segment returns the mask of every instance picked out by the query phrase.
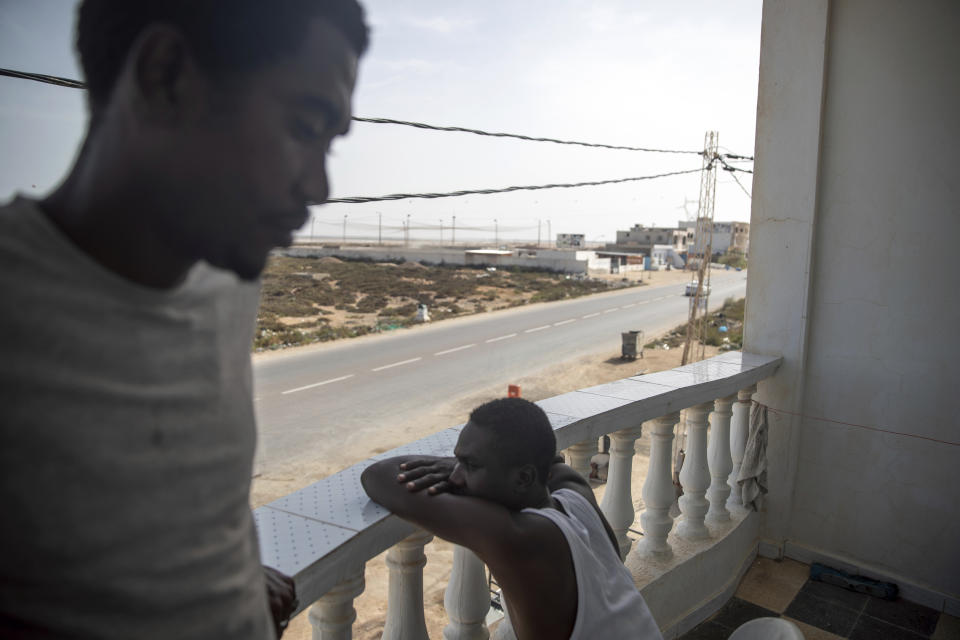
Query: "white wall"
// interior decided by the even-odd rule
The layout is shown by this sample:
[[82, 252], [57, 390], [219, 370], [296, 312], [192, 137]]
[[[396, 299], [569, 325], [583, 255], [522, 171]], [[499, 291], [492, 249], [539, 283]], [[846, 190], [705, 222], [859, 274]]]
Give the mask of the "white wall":
[[454, 265], [488, 265], [539, 268], [568, 273], [587, 273], [589, 256], [595, 256], [594, 252], [567, 250], [554, 251], [550, 250], [540, 251], [537, 256], [532, 256], [467, 254], [464, 250], [396, 247], [357, 247], [347, 248], [299, 247], [295, 246], [285, 249], [279, 249], [279, 253], [295, 257], [312, 257], [335, 256], [351, 259], [362, 259], [378, 261], [395, 261], [402, 260]]
[[[951, 401], [960, 389], [960, 285], [957, 244], [960, 239], [960, 186], [953, 156], [960, 134], [960, 85], [955, 76], [960, 65], [960, 4], [953, 0], [835, 0], [806, 3], [767, 0], [764, 10], [745, 349], [785, 355], [786, 363], [759, 395], [764, 404], [809, 416], [772, 415], [770, 436], [771, 500], [763, 535], [778, 544], [785, 541], [853, 562], [867, 571], [944, 595], [948, 610], [960, 601], [960, 447], [933, 441], [960, 442], [960, 421]], [[841, 424], [848, 423], [920, 436], [907, 437]], [[825, 70], [817, 80], [818, 57], [825, 59]]]

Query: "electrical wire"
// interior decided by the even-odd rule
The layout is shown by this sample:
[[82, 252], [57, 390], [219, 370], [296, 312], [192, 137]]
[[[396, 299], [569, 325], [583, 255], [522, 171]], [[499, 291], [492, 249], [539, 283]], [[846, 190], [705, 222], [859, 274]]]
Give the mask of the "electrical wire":
[[392, 124], [437, 131], [470, 133], [483, 136], [512, 138], [526, 141], [541, 142], [618, 150], [660, 153], [685, 154], [692, 154], [703, 155], [704, 151], [663, 149], [627, 146], [564, 140], [545, 137], [536, 137], [519, 134], [496, 132], [489, 132], [477, 129], [455, 126], [443, 126], [384, 118], [373, 118], [353, 116], [353, 120], [361, 122], [377, 124]]
[[[649, 176], [577, 183], [517, 186], [495, 189], [464, 190], [446, 193], [393, 194], [373, 197], [363, 196], [328, 199], [328, 203], [340, 203], [357, 204], [407, 199], [432, 199], [473, 195], [480, 195], [559, 188], [571, 188], [589, 186], [596, 186], [652, 179], [697, 172], [700, 168], [688, 171], [672, 172]], [[582, 142], [499, 132], [491, 132], [463, 127], [430, 125], [423, 123], [383, 118], [372, 118], [353, 116], [354, 121], [376, 124], [392, 124], [428, 130], [469, 133], [477, 135], [518, 139], [526, 141], [541, 142], [618, 150], [663, 153], [694, 154], [703, 156], [705, 152], [700, 151], [661, 149]], [[63, 87], [81, 89], [85, 88], [85, 83], [64, 77], [0, 68], [0, 76], [29, 80]], [[753, 173], [749, 170], [731, 166], [726, 160], [753, 160], [752, 156], [746, 156], [730, 153], [715, 155], [711, 162], [718, 159], [725, 170], [731, 172], [739, 171]]]
[[[351, 116], [353, 121], [375, 124], [390, 124], [413, 127], [418, 129], [466, 133], [484, 136], [510, 138], [528, 141], [580, 146], [587, 147], [642, 152], [703, 155], [704, 151], [650, 148], [566, 140], [546, 137], [539, 137], [501, 132], [490, 132], [478, 129], [455, 126], [444, 126], [386, 118], [375, 118], [356, 116]], [[79, 81], [62, 77], [0, 68], [0, 75], [50, 84], [71, 88], [84, 89], [86, 84]], [[747, 157], [730, 154], [730, 157], [741, 158]]]
[[0, 68], [0, 76], [5, 76], [39, 82], [63, 87], [81, 89], [85, 88], [85, 84], [79, 81], [57, 76], [27, 72], [23, 72], [15, 70]]
[[724, 170], [729, 172], [732, 174], [737, 171], [748, 173], [752, 174], [754, 172], [751, 170], [733, 166], [729, 164], [726, 160], [726, 154], [719, 154], [715, 156], [714, 155], [714, 159], [720, 162]]
[[[508, 232], [529, 231], [537, 229], [537, 225], [518, 226], [498, 225], [474, 226], [458, 224], [454, 227], [450, 224], [443, 225], [419, 222], [413, 220], [410, 226], [385, 223], [386, 224], [354, 222], [348, 220], [348, 226], [353, 229], [359, 228], [365, 229], [400, 230], [425, 231], [434, 231], [454, 228], [458, 231], [478, 231], [493, 232], [497, 230], [501, 232]], [[343, 225], [343, 220], [325, 220], [317, 218], [315, 223], [332, 227], [339, 227]]]
[[733, 179], [744, 192], [748, 198], [752, 200], [752, 196], [750, 192], [746, 189], [736, 176], [736, 174], [731, 172], [731, 176]]
[[768, 406], [755, 401], [754, 403], [767, 408], [771, 412], [776, 414], [789, 415], [806, 419], [852, 427], [889, 434], [930, 441], [937, 443], [955, 446], [960, 446], [960, 442], [943, 440], [926, 436], [898, 431], [890, 429], [838, 420], [820, 416], [815, 416], [806, 414]]
[[701, 168], [689, 170], [670, 172], [655, 175], [586, 182], [558, 184], [516, 186], [494, 189], [465, 190], [443, 193], [392, 194], [383, 196], [370, 197], [364, 196], [327, 199], [326, 203], [357, 204], [407, 199], [433, 199], [474, 195], [484, 195], [504, 193], [519, 191], [528, 191], [561, 188], [572, 188], [588, 186], [596, 186], [621, 183], [640, 181], [701, 172]]

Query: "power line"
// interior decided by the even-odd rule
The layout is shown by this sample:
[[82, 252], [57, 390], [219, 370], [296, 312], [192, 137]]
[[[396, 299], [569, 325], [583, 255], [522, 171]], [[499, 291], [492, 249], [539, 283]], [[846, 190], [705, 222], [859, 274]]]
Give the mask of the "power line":
[[703, 151], [662, 149], [593, 143], [566, 140], [544, 137], [536, 137], [517, 134], [498, 132], [489, 132], [481, 130], [456, 126], [443, 126], [384, 118], [370, 118], [354, 116], [352, 119], [356, 121], [377, 124], [393, 124], [429, 130], [469, 133], [483, 136], [512, 138], [526, 141], [541, 142], [618, 150], [661, 153], [686, 154], [693, 154], [702, 155]]
[[729, 172], [732, 174], [737, 171], [748, 173], [752, 174], [754, 172], [751, 170], [733, 166], [728, 163], [726, 159], [730, 154], [718, 154], [713, 157], [720, 162], [724, 170]]
[[0, 75], [16, 78], [35, 81], [70, 88], [82, 89], [85, 88], [85, 84], [79, 81], [57, 76], [19, 71], [10, 69], [0, 68]]
[[671, 172], [647, 176], [624, 178], [598, 181], [558, 184], [516, 186], [494, 189], [465, 190], [443, 193], [393, 194], [383, 196], [369, 197], [364, 196], [356, 197], [335, 198], [327, 199], [327, 203], [361, 204], [365, 203], [409, 199], [433, 199], [474, 195], [485, 195], [521, 191], [528, 191], [559, 188], [571, 188], [589, 186], [596, 186], [656, 179], [666, 177], [701, 172], [701, 168], [688, 170]]
[[[566, 140], [546, 137], [539, 137], [500, 132], [491, 132], [471, 128], [455, 126], [444, 126], [385, 118], [373, 118], [353, 116], [354, 121], [376, 124], [391, 124], [438, 131], [469, 133], [482, 136], [510, 138], [528, 141], [580, 146], [586, 147], [643, 152], [703, 155], [703, 151], [650, 148]], [[85, 88], [85, 83], [75, 80], [57, 76], [0, 68], [0, 75], [21, 79], [30, 80], [64, 87], [80, 89]], [[748, 157], [732, 154], [726, 154], [732, 158], [745, 159]]]
[[752, 200], [752, 196], [750, 192], [746, 189], [736, 176], [736, 174], [731, 172], [731, 176], [733, 179], [744, 192], [748, 198]]

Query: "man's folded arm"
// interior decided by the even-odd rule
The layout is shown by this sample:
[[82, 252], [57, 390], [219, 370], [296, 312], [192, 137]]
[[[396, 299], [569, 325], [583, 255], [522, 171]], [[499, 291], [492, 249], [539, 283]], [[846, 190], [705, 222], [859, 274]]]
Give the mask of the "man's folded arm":
[[378, 462], [364, 470], [361, 477], [362, 485], [370, 498], [400, 517], [446, 540], [473, 550], [483, 557], [488, 546], [497, 541], [502, 541], [516, 532], [512, 515], [505, 507], [484, 499], [453, 494], [447, 492], [431, 494], [426, 491], [410, 491], [397, 476], [403, 473], [399, 465], [418, 456], [392, 458]]

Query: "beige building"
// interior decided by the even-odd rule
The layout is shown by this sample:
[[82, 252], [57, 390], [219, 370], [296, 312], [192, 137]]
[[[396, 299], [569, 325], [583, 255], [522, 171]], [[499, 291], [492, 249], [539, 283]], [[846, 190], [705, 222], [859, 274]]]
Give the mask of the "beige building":
[[611, 250], [639, 253], [650, 255], [654, 245], [671, 245], [677, 253], [683, 253], [687, 252], [687, 247], [693, 245], [694, 229], [683, 226], [673, 227], [646, 227], [640, 224], [635, 224], [631, 229], [624, 231], [618, 230], [616, 244], [608, 244], [607, 248]]
[[[749, 243], [750, 223], [746, 222], [732, 221], [727, 222], [715, 221], [713, 225], [713, 231], [711, 243], [711, 251], [714, 256], [722, 255], [732, 249], [738, 250], [745, 255], [749, 253]], [[678, 221], [678, 228], [685, 229], [689, 223], [685, 221]]]

